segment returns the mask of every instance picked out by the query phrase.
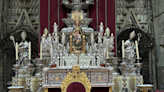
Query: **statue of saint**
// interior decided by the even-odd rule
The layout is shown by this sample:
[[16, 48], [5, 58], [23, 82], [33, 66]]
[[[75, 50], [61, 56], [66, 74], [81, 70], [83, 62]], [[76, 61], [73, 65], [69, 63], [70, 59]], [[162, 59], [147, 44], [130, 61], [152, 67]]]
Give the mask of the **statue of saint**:
[[133, 40], [133, 39], [135, 36], [135, 31], [132, 31], [129, 36], [129, 39], [125, 41], [124, 46], [125, 44], [125, 57], [127, 58], [126, 62], [127, 61], [126, 63], [129, 65], [127, 66], [134, 67], [135, 59], [135, 46]]
[[82, 33], [80, 28], [78, 27], [76, 27], [73, 32], [72, 34], [73, 36], [73, 40], [72, 44], [73, 42], [72, 48], [74, 53], [80, 53], [81, 52], [83, 47], [82, 42]]
[[[26, 67], [28, 62], [28, 42], [26, 40], [26, 33], [24, 30], [21, 34], [22, 41], [19, 43], [18, 48], [18, 52], [19, 58], [18, 63], [20, 66], [21, 67]], [[15, 43], [14, 36], [10, 36], [10, 38], [13, 42], [15, 47]]]

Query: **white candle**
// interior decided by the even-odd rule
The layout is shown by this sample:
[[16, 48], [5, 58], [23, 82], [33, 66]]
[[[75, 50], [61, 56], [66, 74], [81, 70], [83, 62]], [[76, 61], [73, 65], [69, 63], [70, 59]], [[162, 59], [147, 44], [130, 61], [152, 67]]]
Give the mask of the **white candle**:
[[103, 22], [101, 22], [100, 25], [103, 25]]
[[138, 45], [137, 41], [135, 41], [136, 49], [137, 59], [139, 59], [139, 54]]
[[16, 50], [16, 60], [18, 60], [18, 43], [16, 43], [16, 48], [15, 46]]
[[108, 49], [107, 52], [107, 59], [109, 59], [108, 53]]
[[29, 42], [29, 59], [31, 59], [31, 42]]
[[124, 58], [125, 57], [124, 52], [124, 40], [122, 40], [122, 58]]
[[56, 31], [55, 26], [56, 28], [56, 22], [54, 22], [54, 31]]
[[91, 42], [93, 42], [94, 36], [93, 38], [93, 33], [91, 33]]
[[98, 35], [98, 43], [101, 43], [101, 36], [99, 32]]
[[42, 42], [40, 45], [40, 60], [42, 60]]
[[49, 41], [51, 41], [51, 34], [49, 34]]
[[111, 33], [111, 40], [113, 43], [113, 33]]

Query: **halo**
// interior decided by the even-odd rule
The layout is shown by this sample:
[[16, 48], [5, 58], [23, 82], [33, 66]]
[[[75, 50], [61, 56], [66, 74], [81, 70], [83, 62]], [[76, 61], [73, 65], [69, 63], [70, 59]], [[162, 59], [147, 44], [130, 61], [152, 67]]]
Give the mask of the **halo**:
[[77, 20], [82, 20], [83, 18], [83, 14], [77, 10], [73, 12], [72, 13], [72, 18], [74, 21]]

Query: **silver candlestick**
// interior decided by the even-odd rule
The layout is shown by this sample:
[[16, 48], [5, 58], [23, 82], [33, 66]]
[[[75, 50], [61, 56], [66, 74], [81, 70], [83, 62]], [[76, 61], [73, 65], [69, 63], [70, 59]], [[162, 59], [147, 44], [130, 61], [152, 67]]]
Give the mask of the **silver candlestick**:
[[[42, 87], [43, 83], [42, 85], [43, 79], [43, 75], [42, 77], [43, 69], [43, 64], [41, 63], [39, 65], [40, 74], [39, 79], [39, 87], [38, 92], [42, 92], [43, 88]], [[42, 63], [42, 60], [40, 60], [41, 61]]]
[[13, 65], [15, 69], [14, 68], [15, 72], [15, 81], [14, 79], [15, 85], [13, 86], [18, 86], [18, 76], [19, 70], [18, 72], [19, 69], [18, 60], [16, 60], [16, 64]]
[[31, 65], [31, 60], [29, 60], [28, 67], [28, 71], [29, 73], [27, 77], [27, 86], [26, 90], [27, 92], [31, 92], [31, 87], [30, 89], [31, 85], [31, 69], [32, 63]]
[[122, 63], [121, 63], [123, 74], [123, 79], [122, 77], [123, 81], [123, 87], [121, 92], [126, 92], [126, 90], [128, 90], [126, 86], [127, 85], [126, 80], [127, 80], [126, 75], [126, 64], [124, 60], [126, 59], [124, 58], [122, 58]]
[[142, 58], [138, 58], [140, 59], [137, 59], [137, 63], [134, 64], [137, 66], [137, 85], [141, 85], [141, 75], [140, 74], [142, 62], [141, 64], [139, 60]]

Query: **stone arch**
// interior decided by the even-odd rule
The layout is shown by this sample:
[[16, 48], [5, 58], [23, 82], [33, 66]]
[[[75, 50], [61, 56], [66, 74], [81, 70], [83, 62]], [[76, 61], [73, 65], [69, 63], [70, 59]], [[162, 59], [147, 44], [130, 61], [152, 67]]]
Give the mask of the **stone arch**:
[[141, 30], [136, 28], [129, 28], [131, 29], [127, 29], [120, 32], [117, 37], [117, 53], [118, 57], [122, 58], [121, 57], [122, 55], [121, 51], [122, 52], [121, 50], [122, 40], [126, 41], [129, 37], [129, 35], [134, 29], [136, 34], [136, 35], [134, 39], [133, 40], [133, 41], [137, 40], [137, 34], [140, 33], [141, 33], [142, 37], [140, 39], [139, 46], [139, 50], [140, 58], [143, 58], [139, 61], [144, 64], [141, 66], [143, 67], [141, 71], [142, 76], [143, 74], [144, 79], [144, 83], [150, 83], [149, 66], [149, 51], [152, 49], [153, 45], [153, 39], [152, 41], [151, 37], [147, 36], [149, 35], [147, 34]]
[[20, 35], [22, 31], [25, 31], [27, 35], [26, 39], [28, 42], [31, 41], [32, 47], [32, 54], [34, 58], [37, 58], [38, 56], [38, 35], [32, 31], [32, 30], [29, 26], [23, 25], [25, 26], [21, 26], [20, 28], [13, 31], [7, 34], [2, 40], [5, 44], [4, 43], [5, 47], [8, 47], [8, 45], [11, 46], [13, 46], [13, 44], [11, 40], [10, 41], [10, 37], [12, 34], [15, 38], [15, 42], [16, 42], [20, 43], [21, 41], [21, 36]]
[[[0, 41], [0, 44], [3, 44], [1, 45], [2, 47], [3, 53], [5, 57], [3, 57], [3, 62], [5, 65], [3, 70], [6, 70], [4, 71], [11, 73], [7, 75], [2, 75], [5, 77], [12, 78], [13, 75], [14, 77], [14, 71], [12, 70], [13, 66], [14, 63], [15, 65], [15, 49], [13, 45], [13, 43], [10, 39], [11, 34], [12, 35], [15, 37], [15, 41], [19, 43], [21, 42], [21, 38], [20, 35], [22, 31], [25, 31], [27, 34], [26, 40], [29, 41], [27, 42], [31, 41], [32, 47], [31, 46], [32, 50], [32, 58], [37, 58], [38, 56], [38, 37], [32, 32], [31, 32], [30, 28], [29, 28], [26, 26], [23, 27], [25, 28], [22, 27], [19, 29], [13, 31], [9, 33], [5, 34], [4, 38]], [[7, 79], [10, 80], [12, 79]]]

